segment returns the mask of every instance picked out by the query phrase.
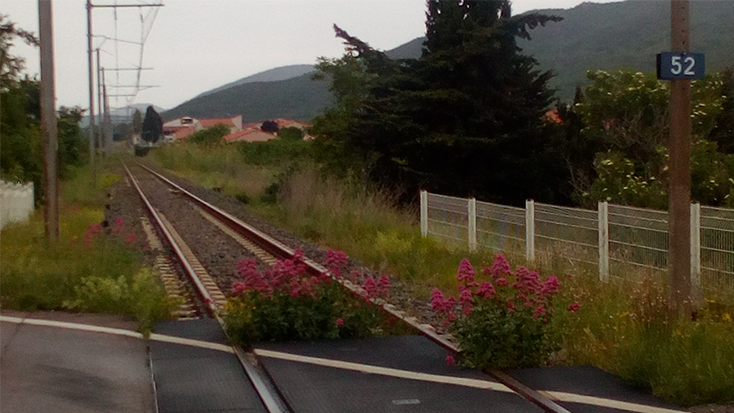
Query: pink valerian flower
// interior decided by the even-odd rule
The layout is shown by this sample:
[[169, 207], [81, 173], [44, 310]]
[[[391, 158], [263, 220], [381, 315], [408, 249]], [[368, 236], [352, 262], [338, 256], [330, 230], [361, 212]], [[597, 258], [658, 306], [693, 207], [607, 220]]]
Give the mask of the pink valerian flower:
[[475, 271], [473, 267], [469, 261], [465, 257], [460, 263], [457, 273], [457, 280], [465, 285], [469, 286], [475, 284]]
[[580, 308], [580, 304], [577, 302], [575, 302], [571, 304], [567, 307], [568, 311], [575, 312], [579, 310]]
[[511, 312], [514, 311], [514, 302], [512, 300], [508, 300], [507, 303], [507, 307]]
[[330, 249], [326, 253], [326, 266], [333, 275], [337, 278], [341, 278], [342, 276], [341, 271], [348, 261], [348, 256], [342, 251], [335, 251]]
[[513, 287], [528, 294], [533, 294], [539, 292], [541, 288], [541, 285], [539, 281], [539, 275], [537, 271], [531, 271], [523, 266], [519, 266], [517, 272], [516, 281], [513, 285]]
[[384, 274], [382, 274], [377, 283], [377, 292], [378, 296], [383, 298], [387, 296], [388, 291], [390, 287], [390, 281], [388, 277]]
[[472, 293], [470, 289], [466, 288], [461, 291], [459, 298], [459, 300], [462, 305], [462, 306], [468, 303], [471, 303], [473, 299]]
[[126, 244], [133, 244], [137, 242], [137, 238], [136, 235], [131, 233], [132, 234], [127, 235], [124, 240]]
[[465, 303], [462, 307], [462, 312], [463, 312], [465, 316], [469, 316], [473, 311], [473, 307], [471, 303]]
[[362, 286], [362, 288], [366, 291], [367, 295], [368, 298], [372, 298], [376, 296], [377, 289], [377, 285], [372, 277], [367, 277], [367, 278]]
[[477, 291], [477, 295], [483, 296], [484, 298], [488, 299], [496, 295], [496, 291], [493, 285], [489, 282], [483, 282], [479, 285], [479, 289]]
[[504, 287], [509, 285], [509, 281], [505, 278], [503, 277], [499, 277], [495, 280], [495, 284], [499, 287]]
[[335, 322], [336, 326], [338, 327], [342, 327], [344, 324], [344, 320], [342, 318], [338, 318]]
[[95, 225], [88, 225], [88, 229], [84, 234], [84, 242], [86, 246], [91, 246], [92, 242], [97, 236], [102, 234], [102, 224], [97, 224]]
[[125, 233], [123, 217], [117, 216], [113, 222], [111, 233], [114, 235], [122, 235]]
[[445, 297], [442, 291], [438, 288], [434, 288], [431, 294], [430, 300], [432, 309], [437, 312], [443, 312]]
[[512, 271], [509, 263], [504, 255], [498, 254], [495, 258], [495, 260], [491, 269], [485, 269], [484, 272], [485, 274], [489, 273], [495, 281], [502, 276], [512, 274]]
[[445, 360], [445, 361], [448, 366], [454, 365], [456, 362], [453, 356], [449, 355], [448, 354]]
[[557, 294], [560, 286], [558, 279], [553, 275], [551, 275], [542, 283], [540, 292], [544, 295], [553, 295]]
[[534, 310], [533, 315], [534, 320], [540, 316], [545, 315], [546, 311], [545, 307], [541, 304]]
[[269, 296], [273, 293], [273, 288], [268, 277], [260, 272], [257, 268], [256, 262], [252, 259], [244, 260], [244, 259], [237, 262], [237, 273], [241, 276], [243, 281], [236, 288], [233, 283], [233, 292], [235, 288], [241, 293], [247, 291], [257, 291], [261, 293], [264, 293]]

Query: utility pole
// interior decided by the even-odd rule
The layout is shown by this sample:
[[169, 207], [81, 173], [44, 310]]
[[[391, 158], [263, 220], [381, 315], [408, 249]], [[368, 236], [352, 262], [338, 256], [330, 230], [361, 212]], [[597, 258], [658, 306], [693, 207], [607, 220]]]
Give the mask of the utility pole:
[[99, 126], [99, 130], [102, 131], [103, 118], [102, 111], [103, 106], [102, 101], [102, 89], [104, 68], [101, 67], [100, 61], [100, 48], [95, 49], [96, 53], [97, 71], [97, 103], [98, 103], [97, 107], [100, 113], [97, 117], [97, 123]]
[[52, 5], [51, 0], [38, 0], [39, 20], [41, 82], [41, 122], [44, 152], [44, 173], [45, 183], [44, 187], [45, 201], [45, 234], [49, 240], [54, 241], [58, 239], [60, 230], [59, 213], [58, 153], [56, 108], [55, 103], [55, 85], [54, 52], [52, 15]]
[[[672, 302], [678, 314], [688, 313], [691, 303], [691, 271], [690, 222], [691, 178], [690, 167], [691, 141], [691, 81], [687, 79], [673, 79], [671, 83], [671, 117], [669, 150], [670, 154], [669, 209], [669, 227], [670, 241], [668, 254], [670, 278], [670, 291]], [[671, 0], [672, 52], [688, 52], [690, 48], [689, 0]]]
[[92, 30], [92, 5], [91, 0], [87, 0], [86, 4], [87, 12], [88, 46], [88, 66], [89, 100], [89, 111], [90, 126], [89, 140], [90, 162], [90, 166], [92, 170], [92, 186], [96, 188], [97, 182], [97, 172], [95, 159], [96, 143], [94, 100], [94, 84], [93, 69]]

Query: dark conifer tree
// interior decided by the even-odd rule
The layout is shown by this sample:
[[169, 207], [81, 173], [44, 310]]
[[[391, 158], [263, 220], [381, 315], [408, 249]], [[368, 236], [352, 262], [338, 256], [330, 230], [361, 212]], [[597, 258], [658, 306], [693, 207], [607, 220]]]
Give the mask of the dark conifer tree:
[[528, 30], [557, 18], [534, 14], [517, 17], [511, 17], [509, 1], [428, 0], [427, 36], [422, 57], [417, 60], [390, 61], [385, 55], [370, 48], [367, 44], [337, 28], [337, 36], [345, 40], [349, 51], [363, 61], [367, 72], [374, 75], [370, 89], [348, 127], [348, 143], [361, 155], [373, 180], [407, 189], [411, 195], [418, 186], [449, 194], [476, 196], [500, 202], [519, 204], [528, 196], [553, 202], [558, 190], [555, 186], [560, 176], [547, 174], [562, 160], [552, 158], [551, 139], [547, 139], [543, 121], [544, 113], [550, 106], [553, 93], [547, 87], [551, 72], [538, 72], [535, 59], [521, 54], [515, 40], [516, 36], [529, 37]]
[[155, 144], [159, 140], [163, 133], [163, 121], [161, 117], [152, 106], [148, 106], [142, 126], [142, 139], [150, 143]]

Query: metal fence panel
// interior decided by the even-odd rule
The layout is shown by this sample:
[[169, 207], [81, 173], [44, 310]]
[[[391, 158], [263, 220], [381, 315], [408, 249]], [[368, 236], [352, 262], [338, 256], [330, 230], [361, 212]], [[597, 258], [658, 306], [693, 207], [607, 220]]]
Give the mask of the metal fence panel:
[[575, 208], [561, 207], [547, 204], [535, 203], [535, 221], [536, 249], [542, 253], [561, 256], [573, 261], [583, 262], [598, 265], [598, 250], [599, 246], [598, 233], [598, 211]]
[[468, 203], [467, 199], [459, 198], [428, 193], [428, 234], [439, 239], [452, 243], [460, 244], [465, 246], [468, 245]]
[[700, 238], [701, 248], [701, 282], [705, 289], [712, 289], [723, 286], [734, 287], [734, 210], [701, 206]]
[[526, 229], [525, 222], [525, 212], [523, 208], [499, 205], [485, 202], [476, 201], [477, 225], [477, 243], [482, 247], [514, 253], [521, 254], [524, 250]]

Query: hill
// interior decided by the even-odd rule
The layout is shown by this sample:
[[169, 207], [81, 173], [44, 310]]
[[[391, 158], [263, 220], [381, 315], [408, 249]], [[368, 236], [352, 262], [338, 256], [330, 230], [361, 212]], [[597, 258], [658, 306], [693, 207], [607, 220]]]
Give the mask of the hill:
[[314, 71], [314, 65], [306, 64], [302, 64], [298, 65], [291, 65], [279, 67], [255, 74], [224, 85], [201, 94], [196, 97], [200, 97], [246, 83], [263, 82], [269, 82], [285, 80], [303, 75]]
[[[564, 17], [563, 21], [536, 28], [531, 33], [532, 41], [519, 40], [518, 45], [525, 53], [535, 56], [544, 70], [551, 69], [557, 75], [550, 83], [558, 92], [558, 97], [569, 102], [573, 97], [576, 85], [587, 85], [585, 74], [588, 69], [614, 70], [623, 66], [646, 72], [655, 71], [656, 53], [670, 50], [670, 1], [629, 0], [624, 2], [600, 4], [584, 3], [572, 9], [545, 9], [537, 12]], [[692, 0], [690, 7], [691, 33], [691, 51], [706, 53], [706, 65], [708, 74], [734, 65], [734, 23], [734, 1], [720, 0]]]
[[[670, 2], [666, 0], [628, 0], [622, 2], [601, 4], [585, 3], [571, 9], [549, 9], [533, 11], [563, 17], [563, 21], [549, 24], [531, 31], [532, 41], [518, 39], [518, 46], [538, 60], [542, 70], [553, 70], [555, 76], [549, 84], [557, 90], [557, 97], [567, 102], [572, 99], [577, 85], [586, 85], [586, 71], [590, 69], [612, 70], [623, 67], [649, 72], [655, 70], [655, 54], [670, 49]], [[243, 114], [243, 121], [255, 121], [278, 117], [309, 119], [329, 105], [331, 100], [327, 82], [315, 82], [310, 79], [311, 64], [281, 67], [247, 77], [207, 92], [165, 113], [164, 118], [168, 119], [184, 115], [207, 117]], [[734, 0], [691, 0], [691, 50], [706, 53], [706, 66], [709, 73], [734, 65], [734, 23]], [[420, 58], [423, 38], [417, 38], [386, 52], [393, 59]], [[296, 76], [289, 79], [278, 80], [290, 74]]]
[[311, 80], [310, 73], [293, 78], [279, 81], [246, 83], [192, 99], [162, 114], [163, 118], [167, 120], [182, 116], [203, 117], [223, 117], [241, 114], [244, 122], [254, 122], [273, 118], [310, 119], [324, 110], [332, 101], [331, 94], [328, 90], [328, 82]]

